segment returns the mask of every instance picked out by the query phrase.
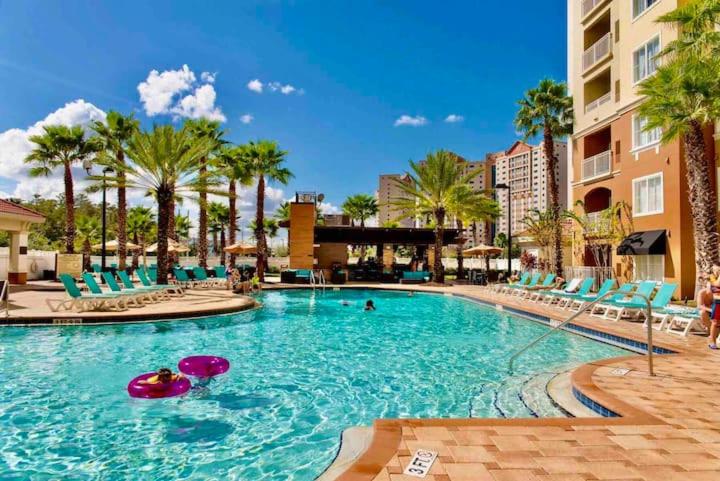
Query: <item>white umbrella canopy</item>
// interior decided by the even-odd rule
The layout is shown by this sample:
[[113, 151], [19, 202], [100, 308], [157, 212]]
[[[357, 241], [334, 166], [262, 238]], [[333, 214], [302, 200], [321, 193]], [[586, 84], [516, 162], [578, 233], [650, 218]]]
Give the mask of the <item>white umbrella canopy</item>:
[[[107, 241], [105, 246], [107, 251], [117, 251], [119, 246], [117, 239], [113, 240]], [[126, 248], [129, 250], [133, 250], [140, 249], [140, 246], [131, 242], [126, 242]], [[92, 249], [97, 250], [102, 249], [102, 243], [92, 245]]]
[[471, 256], [475, 255], [480, 256], [485, 256], [495, 254], [501, 254], [503, 251], [503, 249], [495, 246], [480, 245], [464, 250], [463, 253], [465, 255]]
[[[182, 253], [189, 252], [190, 248], [189, 247], [178, 242], [172, 239], [168, 239], [168, 252], [175, 253]], [[146, 252], [152, 253], [157, 251], [158, 244], [154, 243], [146, 249]]]

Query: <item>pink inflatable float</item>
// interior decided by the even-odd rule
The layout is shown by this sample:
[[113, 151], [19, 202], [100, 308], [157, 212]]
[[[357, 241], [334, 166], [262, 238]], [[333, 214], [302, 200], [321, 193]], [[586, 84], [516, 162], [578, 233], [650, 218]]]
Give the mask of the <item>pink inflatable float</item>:
[[183, 377], [171, 382], [166, 383], [146, 384], [141, 384], [139, 381], [147, 380], [157, 374], [153, 372], [140, 375], [131, 380], [127, 387], [128, 392], [131, 397], [138, 398], [154, 399], [178, 396], [188, 392], [191, 387], [191, 383], [187, 378]]
[[183, 359], [178, 363], [178, 368], [183, 374], [196, 377], [204, 378], [208, 378], [225, 373], [229, 370], [230, 364], [228, 360], [224, 358], [216, 356], [199, 355], [197, 356], [190, 356]]

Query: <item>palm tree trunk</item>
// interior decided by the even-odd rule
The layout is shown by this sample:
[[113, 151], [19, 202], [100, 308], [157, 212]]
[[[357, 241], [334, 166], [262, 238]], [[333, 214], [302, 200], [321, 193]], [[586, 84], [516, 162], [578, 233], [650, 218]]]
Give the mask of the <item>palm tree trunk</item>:
[[218, 255], [219, 252], [218, 247], [218, 232], [215, 230], [211, 233], [212, 237], [212, 249], [213, 255]]
[[158, 223], [157, 256], [157, 265], [158, 269], [157, 276], [157, 284], [167, 284], [168, 276], [168, 269], [170, 260], [168, 258], [168, 238], [170, 234], [170, 226], [171, 216], [173, 219], [173, 229], [174, 227], [174, 216], [171, 215], [174, 205], [174, 194], [171, 189], [166, 188], [162, 188], [157, 191], [158, 203]]
[[91, 257], [91, 247], [90, 240], [86, 238], [83, 243], [83, 271], [88, 272], [92, 272]]
[[436, 222], [435, 229], [434, 257], [433, 270], [433, 280], [438, 283], [444, 283], [444, 278], [442, 264], [442, 252], [444, 233], [445, 214], [446, 214], [444, 209], [439, 209], [435, 211], [435, 218]]
[[699, 122], [692, 121], [687, 132], [683, 137], [687, 169], [687, 178], [690, 194], [690, 203], [693, 220], [693, 230], [695, 246], [695, 256], [698, 276], [702, 273], [708, 273], [714, 264], [720, 264], [720, 248], [718, 244], [718, 226], [713, 188], [710, 182], [709, 163], [707, 158], [702, 126]]
[[[166, 237], [172, 238], [173, 240], [177, 240], [176, 228], [175, 215], [175, 200], [174, 191], [172, 191], [172, 196], [170, 200], [169, 206], [168, 219], [168, 225]], [[166, 255], [167, 263], [167, 267], [169, 272], [171, 272], [172, 268], [177, 260], [177, 253], [171, 252]]]
[[[237, 220], [236, 201], [236, 184], [234, 179], [230, 179], [228, 191], [229, 213], [229, 230], [228, 234], [229, 244], [232, 245], [236, 243]], [[236, 260], [236, 254], [231, 253], [229, 257], [229, 264], [234, 267]]]
[[224, 266], [226, 265], [226, 254], [224, 250], [226, 246], [226, 245], [225, 225], [221, 226], [220, 237], [220, 247], [219, 251], [220, 255], [220, 264]]
[[[460, 280], [465, 279], [464, 266], [463, 241], [458, 241], [457, 248], [457, 272], [456, 279]], [[458, 230], [460, 236], [462, 236], [463, 228], [463, 223], [460, 219], [456, 219], [456, 223]]]
[[[133, 271], [138, 269], [139, 263], [139, 252], [137, 248], [135, 248], [132, 252], [132, 267]], [[133, 242], [137, 245], [139, 245], [138, 233], [134, 233], [133, 236]]]
[[66, 252], [70, 254], [74, 254], [75, 228], [74, 201], [73, 179], [70, 162], [65, 159], [64, 166], [64, 176], [65, 198], [66, 222]]
[[554, 150], [554, 141], [553, 136], [548, 124], [545, 124], [543, 140], [546, 160], [546, 170], [550, 201], [550, 209], [552, 213], [552, 219], [554, 223], [554, 233], [553, 238], [554, 254], [552, 262], [552, 270], [558, 276], [562, 276], [563, 266], [562, 237], [562, 227], [560, 223], [560, 215], [559, 188], [555, 174], [557, 161]]
[[264, 282], [264, 276], [266, 252], [266, 244], [264, 228], [264, 204], [265, 182], [264, 175], [260, 175], [258, 179], [256, 210], [256, 219], [255, 236], [257, 245], [256, 273], [261, 283]]
[[[125, 172], [121, 169], [117, 174], [119, 182], [118, 190], [117, 223], [118, 258], [118, 268], [124, 271], [126, 267], [127, 247], [127, 213], [125, 179]], [[124, 154], [121, 148], [117, 153], [116, 160], [119, 165], [124, 165]]]
[[[207, 268], [208, 246], [207, 240], [208, 228], [207, 201], [207, 193], [204, 188], [204, 182], [199, 193], [199, 207], [198, 230], [198, 262], [201, 267]], [[200, 159], [201, 166], [199, 170], [199, 175], [202, 180], [205, 176], [207, 171], [206, 164], [207, 159], [204, 157]]]

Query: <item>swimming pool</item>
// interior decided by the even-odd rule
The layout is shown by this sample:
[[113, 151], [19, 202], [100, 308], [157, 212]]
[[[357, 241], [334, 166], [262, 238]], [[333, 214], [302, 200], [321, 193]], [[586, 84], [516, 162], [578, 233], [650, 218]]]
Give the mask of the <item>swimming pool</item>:
[[[506, 360], [516, 349], [544, 332], [548, 328], [456, 297], [384, 291], [343, 290], [314, 293], [306, 290], [264, 292], [262, 309], [229, 316], [193, 320], [112, 326], [0, 329], [0, 479], [25, 480], [271, 480], [313, 481], [334, 458], [343, 428], [368, 424], [380, 417], [506, 417], [559, 415], [544, 393], [544, 381], [555, 372], [591, 360], [627, 354], [621, 349], [560, 331], [520, 358], [515, 375], [509, 377]], [[192, 391], [186, 397], [160, 400], [129, 399], [125, 385], [135, 375], [164, 365], [175, 368], [180, 357], [207, 352], [226, 357], [233, 363], [229, 373], [211, 383], [206, 390]], [[364, 300], [373, 298], [378, 310], [363, 313]]]

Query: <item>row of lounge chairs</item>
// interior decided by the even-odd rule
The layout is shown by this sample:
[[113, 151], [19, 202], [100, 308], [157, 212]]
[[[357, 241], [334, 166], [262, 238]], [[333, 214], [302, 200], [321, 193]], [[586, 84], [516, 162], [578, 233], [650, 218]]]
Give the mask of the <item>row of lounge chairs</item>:
[[126, 310], [130, 307], [139, 307], [149, 304], [168, 300], [174, 297], [180, 297], [185, 294], [183, 285], [179, 283], [173, 284], [161, 284], [153, 283], [144, 270], [138, 269], [136, 273], [142, 285], [137, 286], [125, 271], [117, 271], [120, 283], [110, 271], [101, 273], [109, 290], [103, 290], [92, 273], [87, 272], [82, 275], [83, 280], [89, 292], [83, 292], [73, 277], [67, 274], [61, 274], [59, 277], [69, 298], [62, 300], [47, 299], [46, 303], [53, 312], [58, 312], [62, 310], [74, 310], [80, 312], [98, 310], [112, 310], [121, 311]]
[[[623, 319], [651, 323], [654, 329], [686, 336], [693, 331], [706, 331], [699, 319], [698, 310], [671, 304], [672, 297], [677, 288], [677, 283], [658, 283], [654, 281], [644, 281], [637, 283], [626, 283], [616, 288], [615, 279], [606, 279], [595, 294], [591, 292], [595, 282], [593, 278], [576, 278], [568, 281], [562, 289], [552, 288], [556, 278], [554, 274], [548, 274], [541, 283], [541, 273], [530, 274], [525, 272], [516, 284], [498, 284], [492, 287], [495, 293], [518, 298], [526, 301], [576, 312], [588, 310], [591, 316], [617, 322]], [[647, 319], [645, 298], [650, 299], [652, 309], [651, 319]], [[618, 291], [607, 297], [612, 290]]]

